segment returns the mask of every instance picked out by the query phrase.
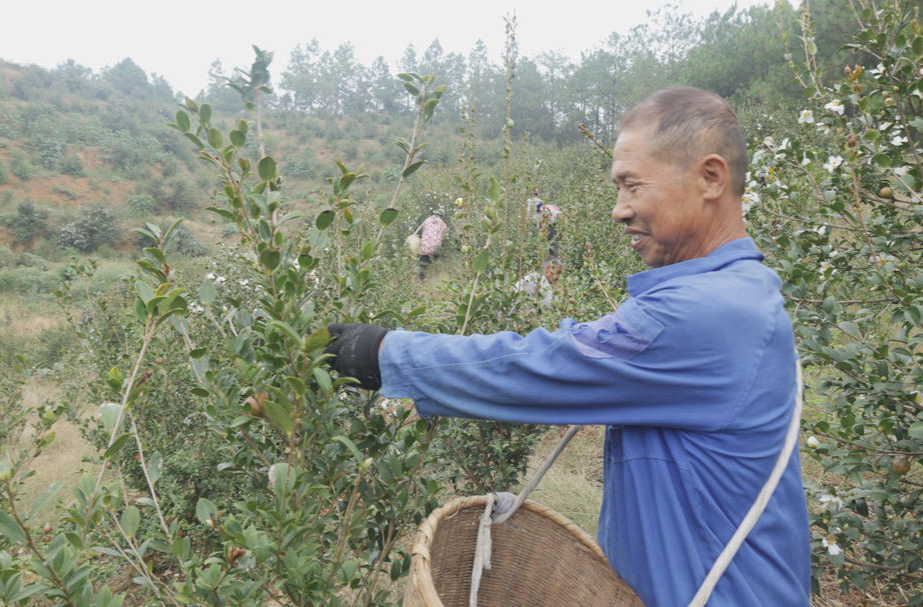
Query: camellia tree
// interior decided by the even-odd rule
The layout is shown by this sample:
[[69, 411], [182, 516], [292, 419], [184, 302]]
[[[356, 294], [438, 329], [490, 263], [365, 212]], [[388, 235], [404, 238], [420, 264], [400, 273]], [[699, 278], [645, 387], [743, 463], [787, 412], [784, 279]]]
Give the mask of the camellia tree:
[[805, 63], [788, 58], [808, 96], [794, 131], [772, 133], [755, 154], [748, 196], [750, 229], [781, 275], [797, 334], [800, 355], [808, 368], [807, 412], [804, 422], [807, 452], [824, 467], [823, 481], [810, 484], [816, 590], [820, 571], [835, 569], [845, 592], [853, 585], [864, 590], [872, 581], [908, 605], [923, 605], [923, 473], [919, 464], [923, 451], [923, 241], [923, 68], [923, 37], [917, 15], [899, 2], [889, 2], [885, 8], [859, 7], [860, 30], [852, 48], [865, 57], [860, 64], [843, 66], [834, 83], [825, 84], [817, 70], [810, 15], [804, 12], [801, 40]]

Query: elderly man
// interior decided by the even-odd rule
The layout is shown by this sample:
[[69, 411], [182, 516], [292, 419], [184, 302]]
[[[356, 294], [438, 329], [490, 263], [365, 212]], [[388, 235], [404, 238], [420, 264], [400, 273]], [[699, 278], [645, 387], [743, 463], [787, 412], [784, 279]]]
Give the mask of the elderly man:
[[[544, 424], [606, 424], [604, 493], [597, 537], [612, 567], [649, 607], [678, 607], [688, 603], [766, 481], [782, 446], [796, 398], [794, 337], [780, 292], [780, 281], [746, 235], [741, 211], [746, 169], [746, 147], [736, 117], [722, 98], [696, 88], [674, 87], [657, 92], [623, 116], [613, 158], [612, 179], [619, 191], [612, 218], [623, 225], [633, 248], [652, 269], [628, 277], [629, 298], [612, 313], [591, 322], [564, 320], [553, 334], [539, 328], [524, 337], [507, 331], [492, 335], [454, 336], [387, 330], [373, 325], [330, 325], [335, 368], [389, 397], [412, 397], [419, 413]], [[809, 606], [810, 538], [798, 454], [796, 450], [764, 512], [715, 588], [708, 604], [712, 607]]]

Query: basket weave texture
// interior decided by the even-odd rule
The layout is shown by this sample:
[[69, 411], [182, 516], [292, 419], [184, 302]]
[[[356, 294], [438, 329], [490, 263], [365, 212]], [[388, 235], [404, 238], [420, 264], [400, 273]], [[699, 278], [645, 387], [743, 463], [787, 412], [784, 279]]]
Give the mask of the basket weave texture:
[[[563, 607], [574, 606], [597, 607], [644, 607], [641, 601], [610, 567], [597, 543], [576, 525], [556, 512], [527, 499], [507, 522], [491, 528], [492, 546], [491, 569], [483, 571], [478, 594], [478, 607]], [[412, 562], [403, 602], [404, 607], [464, 607], [468, 605], [479, 518], [486, 506], [487, 496], [455, 498], [431, 513], [416, 532], [411, 549]]]

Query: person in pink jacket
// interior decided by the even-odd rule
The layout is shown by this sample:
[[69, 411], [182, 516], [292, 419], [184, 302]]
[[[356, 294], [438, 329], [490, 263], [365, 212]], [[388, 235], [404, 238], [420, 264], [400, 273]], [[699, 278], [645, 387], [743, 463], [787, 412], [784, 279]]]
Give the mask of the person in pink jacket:
[[424, 280], [426, 267], [430, 264], [432, 260], [441, 246], [448, 228], [444, 218], [446, 214], [441, 209], [437, 209], [434, 214], [427, 218], [423, 223], [421, 227], [421, 244], [419, 252], [419, 276], [420, 280]]

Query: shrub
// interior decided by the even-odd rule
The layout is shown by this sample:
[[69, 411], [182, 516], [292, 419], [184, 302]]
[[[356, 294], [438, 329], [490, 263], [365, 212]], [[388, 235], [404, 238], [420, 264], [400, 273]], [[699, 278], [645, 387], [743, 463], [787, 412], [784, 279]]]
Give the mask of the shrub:
[[81, 177], [85, 176], [85, 170], [83, 162], [79, 155], [72, 153], [65, 153], [60, 160], [59, 166], [61, 173], [75, 177]]
[[112, 244], [118, 237], [120, 232], [113, 216], [109, 209], [99, 204], [92, 204], [80, 208], [76, 220], [65, 225], [59, 229], [55, 239], [58, 246], [63, 249], [74, 249], [83, 253], [90, 253], [105, 244]]
[[176, 213], [183, 213], [193, 209], [198, 206], [201, 195], [195, 184], [190, 178], [181, 176], [171, 179], [166, 186], [167, 191], [166, 200], [167, 206]]
[[157, 203], [151, 195], [147, 194], [136, 194], [128, 197], [126, 204], [131, 214], [136, 217], [144, 218], [152, 216], [157, 209]]
[[30, 242], [36, 237], [44, 234], [47, 229], [47, 225], [48, 212], [45, 210], [36, 210], [33, 201], [26, 200], [19, 203], [16, 214], [9, 219], [8, 226], [13, 234], [14, 240], [17, 244], [25, 244]]
[[[174, 251], [179, 254], [186, 257], [201, 257], [207, 253], [205, 248], [184, 225], [181, 224], [175, 228], [175, 234], [172, 242], [172, 246], [168, 251]], [[164, 231], [169, 226], [164, 226]]]
[[34, 172], [34, 168], [30, 159], [22, 150], [13, 150], [11, 155], [10, 168], [11, 172], [18, 178], [24, 181], [33, 176]]
[[[811, 388], [822, 413], [804, 421], [805, 430], [813, 436], [810, 453], [836, 481], [827, 485], [809, 484], [815, 572], [834, 569], [845, 591], [875, 582], [881, 588], [891, 588], [907, 605], [923, 605], [923, 510], [919, 459], [923, 449], [923, 422], [920, 392], [923, 375], [923, 249], [918, 245], [923, 222], [918, 193], [923, 174], [920, 156], [922, 110], [916, 102], [919, 54], [923, 51], [922, 31], [914, 13], [894, 3], [877, 12], [867, 10], [858, 15], [862, 23], [855, 46], [882, 62], [873, 69], [848, 65], [836, 82], [825, 86], [814, 71], [796, 72], [808, 95], [796, 126], [798, 137], [766, 137], [753, 157], [748, 216], [753, 233], [783, 279], [783, 292], [791, 307], [801, 357], [817, 380]], [[805, 45], [807, 65], [816, 65], [813, 44]], [[803, 39], [814, 40], [808, 20]]]

